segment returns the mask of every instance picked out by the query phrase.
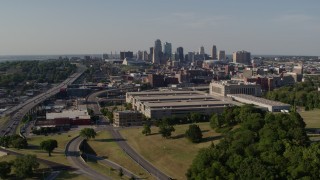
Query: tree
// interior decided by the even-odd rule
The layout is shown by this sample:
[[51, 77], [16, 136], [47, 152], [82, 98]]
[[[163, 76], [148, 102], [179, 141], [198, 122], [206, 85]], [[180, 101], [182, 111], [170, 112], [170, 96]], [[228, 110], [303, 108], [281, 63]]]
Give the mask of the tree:
[[119, 174], [118, 174], [121, 178], [124, 174], [123, 173], [123, 169], [121, 167], [119, 170]]
[[152, 127], [148, 124], [144, 124], [143, 128], [142, 133], [143, 134], [146, 136], [150, 135], [151, 133], [151, 128], [149, 127]]
[[9, 141], [11, 146], [14, 148], [20, 149], [27, 148], [28, 144], [26, 139], [18, 135], [12, 135], [11, 137], [10, 135], [10, 139]]
[[14, 173], [15, 171], [16, 176], [22, 179], [27, 177], [31, 177], [33, 175], [33, 171], [39, 167], [39, 163], [38, 163], [35, 155], [24, 155], [18, 157], [14, 160], [13, 161]]
[[41, 149], [42, 149], [48, 152], [48, 155], [51, 156], [51, 152], [56, 148], [58, 147], [58, 142], [56, 140], [50, 139], [48, 140], [42, 141], [40, 144]]
[[162, 121], [159, 126], [159, 133], [163, 136], [161, 137], [167, 138], [171, 137], [171, 133], [175, 131], [174, 127], [172, 125], [168, 125], [170, 124], [166, 121]]
[[223, 120], [220, 115], [216, 114], [215, 115], [214, 113], [210, 119], [210, 127], [213, 129], [222, 127], [223, 124]]
[[96, 134], [95, 130], [91, 128], [85, 128], [80, 131], [80, 136], [86, 139], [87, 140], [91, 138], [95, 138]]
[[10, 173], [11, 171], [11, 166], [12, 164], [8, 162], [4, 161], [2, 162], [0, 162], [0, 178], [2, 179], [6, 179]]
[[186, 130], [185, 134], [188, 139], [192, 142], [194, 143], [198, 143], [201, 142], [203, 134], [202, 136], [202, 132], [199, 126], [195, 124], [191, 124], [193, 125], [189, 125], [189, 129], [187, 130]]
[[10, 136], [2, 136], [4, 137], [0, 137], [0, 146], [2, 146], [6, 148], [8, 148], [10, 143]]
[[190, 115], [190, 119], [192, 123], [195, 123], [201, 121], [201, 114], [196, 112], [192, 112]]

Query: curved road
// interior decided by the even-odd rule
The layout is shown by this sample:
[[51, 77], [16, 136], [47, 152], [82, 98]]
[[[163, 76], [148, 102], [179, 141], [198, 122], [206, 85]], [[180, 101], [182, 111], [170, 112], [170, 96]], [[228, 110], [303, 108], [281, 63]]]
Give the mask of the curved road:
[[[98, 129], [102, 130], [106, 130], [109, 131], [119, 146], [124, 151], [137, 163], [147, 171], [155, 177], [162, 180], [171, 179], [170, 176], [167, 175], [158, 169], [140, 155], [132, 148], [130, 147], [126, 141], [121, 141], [124, 139], [121, 135], [116, 129], [109, 125], [106, 126], [108, 127], [102, 128], [102, 127]], [[88, 97], [87, 102], [89, 103], [90, 107], [94, 112], [96, 115], [100, 115], [100, 118], [107, 122], [107, 121], [104, 116], [101, 115], [99, 108], [96, 101], [96, 97], [100, 94], [104, 92], [106, 92], [109, 90], [105, 90], [103, 91], [95, 92]]]
[[92, 179], [99, 180], [112, 180], [112, 179], [92, 169], [87, 165], [86, 164], [80, 156], [80, 152], [79, 147], [83, 139], [81, 137], [77, 137], [73, 139], [72, 139], [66, 148], [66, 153], [68, 161], [75, 167], [79, 169], [81, 171], [87, 176]]

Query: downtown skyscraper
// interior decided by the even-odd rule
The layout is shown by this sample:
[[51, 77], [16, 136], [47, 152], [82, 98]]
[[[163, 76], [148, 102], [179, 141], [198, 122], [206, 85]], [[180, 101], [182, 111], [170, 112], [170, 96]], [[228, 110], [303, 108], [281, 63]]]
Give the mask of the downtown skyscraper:
[[152, 63], [155, 64], [160, 64], [163, 56], [162, 47], [161, 41], [158, 38], [155, 42], [155, 44], [153, 50], [153, 54]]
[[172, 44], [167, 42], [166, 43], [165, 41], [163, 50], [164, 56], [166, 59], [167, 59], [171, 57], [172, 55]]
[[217, 60], [217, 49], [215, 45], [213, 45], [211, 52], [211, 58], [215, 60], [216, 58]]

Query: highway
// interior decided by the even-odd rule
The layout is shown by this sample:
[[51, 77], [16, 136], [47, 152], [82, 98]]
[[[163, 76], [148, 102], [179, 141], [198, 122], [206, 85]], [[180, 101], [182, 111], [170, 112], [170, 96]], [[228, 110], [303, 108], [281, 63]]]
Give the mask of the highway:
[[79, 147], [83, 139], [81, 137], [77, 137], [70, 141], [66, 148], [66, 153], [68, 161], [75, 167], [80, 170], [83, 174], [87, 176], [91, 179], [102, 180], [110, 180], [112, 179], [90, 168], [84, 161], [80, 156], [80, 152]]
[[73, 74], [68, 78], [64, 81], [58, 85], [50, 89], [45, 92], [38, 95], [20, 104], [9, 109], [2, 114], [6, 115], [10, 115], [11, 116], [9, 121], [2, 127], [0, 127], [0, 136], [15, 134], [17, 128], [24, 115], [34, 107], [36, 106], [48, 98], [55, 95], [55, 94], [59, 93], [60, 89], [64, 88], [68, 88], [66, 87], [71, 84], [82, 75], [86, 68], [82, 66], [78, 67], [78, 72], [77, 72]]
[[[155, 177], [162, 180], [171, 179], [170, 176], [167, 175], [158, 169], [140, 155], [132, 148], [129, 145], [126, 141], [122, 141], [122, 139], [124, 139], [118, 131], [111, 125], [106, 125], [108, 126], [100, 127], [99, 130], [105, 130], [109, 131], [120, 147], [125, 152], [137, 163], [147, 171]], [[95, 114], [99, 114], [101, 119], [107, 122], [107, 121], [103, 115], [101, 115], [99, 107], [97, 103], [96, 102], [96, 98], [101, 94], [108, 91], [109, 90], [105, 90], [103, 91], [95, 92], [88, 97], [87, 102], [89, 103], [88, 106], [93, 110]]]

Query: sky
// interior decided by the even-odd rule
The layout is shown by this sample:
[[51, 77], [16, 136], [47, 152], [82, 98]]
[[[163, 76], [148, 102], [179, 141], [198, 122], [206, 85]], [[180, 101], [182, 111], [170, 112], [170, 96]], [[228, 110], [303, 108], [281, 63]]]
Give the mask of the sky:
[[200, 46], [204, 46], [206, 53], [210, 52], [212, 45], [216, 45], [218, 50], [225, 50], [227, 54], [240, 50], [246, 50], [255, 55], [303, 55], [320, 56], [320, 0], [314, 0], [187, 0], [0, 0], [0, 55], [48, 55], [81, 54], [98, 54], [123, 51], [130, 51], [147, 50], [154, 45], [154, 40], [159, 39], [163, 42], [171, 42], [174, 50], [180, 46], [184, 47], [184, 52], [198, 51]]

